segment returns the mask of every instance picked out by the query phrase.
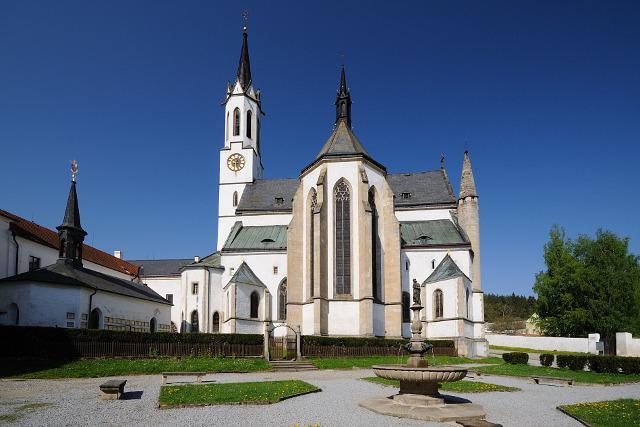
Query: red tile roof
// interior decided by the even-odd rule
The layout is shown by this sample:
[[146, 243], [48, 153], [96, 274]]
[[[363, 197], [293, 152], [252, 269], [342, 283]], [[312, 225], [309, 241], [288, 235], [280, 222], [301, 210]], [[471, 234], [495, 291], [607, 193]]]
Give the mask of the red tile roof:
[[[0, 215], [10, 219], [10, 229], [16, 235], [58, 250], [59, 248], [59, 240], [57, 232], [0, 209]], [[83, 243], [83, 259], [116, 271], [133, 276], [138, 276], [140, 267], [106, 253]]]

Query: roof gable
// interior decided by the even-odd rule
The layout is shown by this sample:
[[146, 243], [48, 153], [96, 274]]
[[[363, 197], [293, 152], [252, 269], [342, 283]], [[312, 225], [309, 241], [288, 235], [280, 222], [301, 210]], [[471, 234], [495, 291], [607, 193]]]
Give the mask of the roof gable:
[[369, 154], [349, 127], [345, 121], [338, 121], [337, 125], [320, 151], [316, 158], [317, 159], [327, 155], [340, 155], [361, 154], [369, 156]]
[[436, 268], [431, 274], [423, 283], [423, 285], [438, 282], [455, 278], [460, 277], [465, 278], [470, 281], [470, 280], [460, 269], [450, 256], [448, 253]]
[[242, 263], [231, 278], [225, 288], [231, 283], [252, 285], [267, 288], [264, 284], [255, 274], [252, 270], [244, 261]]

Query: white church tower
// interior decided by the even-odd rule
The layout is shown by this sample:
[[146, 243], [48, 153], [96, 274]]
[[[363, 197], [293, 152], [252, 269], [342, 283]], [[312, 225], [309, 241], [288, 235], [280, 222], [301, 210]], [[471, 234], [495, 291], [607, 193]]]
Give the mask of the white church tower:
[[225, 103], [225, 134], [224, 145], [220, 153], [219, 178], [219, 205], [217, 251], [221, 249], [235, 221], [235, 211], [246, 185], [257, 179], [261, 179], [263, 174], [263, 168], [260, 155], [260, 136], [261, 118], [264, 114], [261, 108], [260, 91], [254, 89], [251, 74], [248, 47], [247, 30], [244, 26], [242, 48], [235, 82], [233, 85], [228, 83]]

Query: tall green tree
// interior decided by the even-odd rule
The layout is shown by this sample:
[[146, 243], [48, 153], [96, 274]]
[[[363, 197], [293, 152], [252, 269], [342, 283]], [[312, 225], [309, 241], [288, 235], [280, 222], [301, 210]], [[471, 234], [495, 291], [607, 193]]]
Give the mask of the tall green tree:
[[638, 256], [629, 253], [628, 238], [620, 238], [610, 231], [597, 230], [595, 239], [585, 236], [580, 236], [574, 241], [567, 238], [561, 228], [554, 226], [550, 233], [550, 239], [544, 249], [544, 257], [547, 270], [537, 274], [534, 289], [538, 295], [536, 310], [540, 318], [540, 326], [547, 335], [558, 336], [580, 337], [595, 332], [599, 333], [604, 337], [612, 337], [617, 332], [624, 332], [640, 333], [640, 261]]

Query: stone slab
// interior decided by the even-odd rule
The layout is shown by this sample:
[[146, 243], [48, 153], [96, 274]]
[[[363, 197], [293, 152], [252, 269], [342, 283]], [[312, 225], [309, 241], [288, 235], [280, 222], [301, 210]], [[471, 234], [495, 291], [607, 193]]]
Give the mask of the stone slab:
[[359, 402], [359, 405], [376, 413], [384, 415], [428, 421], [443, 422], [455, 421], [461, 419], [484, 418], [486, 414], [482, 406], [477, 404], [469, 403], [449, 403], [439, 406], [424, 406], [406, 405], [398, 403], [391, 398], [372, 398]]

